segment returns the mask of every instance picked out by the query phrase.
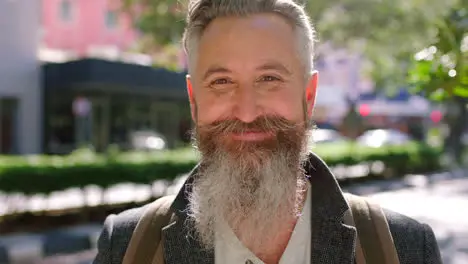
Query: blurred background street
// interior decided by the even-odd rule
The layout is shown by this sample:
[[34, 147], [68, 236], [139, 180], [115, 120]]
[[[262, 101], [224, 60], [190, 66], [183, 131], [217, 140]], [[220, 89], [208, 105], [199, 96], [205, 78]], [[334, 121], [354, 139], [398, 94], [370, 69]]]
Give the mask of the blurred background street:
[[[192, 148], [190, 131], [193, 126], [185, 84], [187, 60], [180, 42], [183, 30], [186, 1], [174, 0], [0, 0], [0, 158], [0, 264], [27, 263], [62, 263], [79, 264], [89, 263], [95, 254], [97, 238], [107, 215], [145, 204], [164, 195], [177, 192], [188, 173], [199, 161], [198, 153]], [[315, 129], [311, 130], [309, 150], [319, 155], [330, 167], [344, 190], [372, 197], [386, 207], [432, 225], [446, 264], [468, 264], [468, 0], [313, 0], [304, 0], [308, 12], [316, 26], [319, 41], [315, 51], [315, 67], [320, 74], [314, 115]]]
[[[409, 175], [400, 180], [377, 181], [347, 186], [343, 190], [353, 193], [368, 196], [386, 208], [412, 217], [417, 220], [431, 225], [434, 231], [440, 247], [444, 263], [451, 264], [464, 264], [468, 262], [468, 222], [466, 218], [468, 211], [468, 170], [462, 171], [458, 170], [451, 173], [439, 173], [428, 175]], [[74, 253], [58, 254], [42, 259], [39, 263], [48, 264], [63, 263], [78, 264], [91, 263], [96, 253], [95, 248], [79, 248], [79, 244], [69, 243], [69, 250], [75, 245]], [[68, 237], [77, 240], [84, 237], [95, 242], [101, 226], [98, 222], [92, 225], [74, 227], [74, 229], [64, 229], [74, 234]], [[13, 237], [0, 238], [0, 246], [8, 242], [13, 243], [19, 248], [32, 239], [32, 237], [17, 237], [15, 242]], [[128, 186], [121, 189], [122, 190], [120, 199], [130, 201], [135, 198], [131, 194], [135, 187]], [[172, 193], [179, 188], [186, 176], [181, 176], [168, 190], [168, 194]], [[68, 200], [65, 195], [62, 200]], [[56, 239], [55, 243], [62, 242]], [[66, 251], [66, 246], [61, 249]]]
[[421, 175], [410, 177], [406, 180], [403, 189], [401, 184], [376, 183], [350, 188], [350, 192], [367, 195], [386, 208], [401, 213], [428, 224], [432, 227], [437, 238], [443, 259], [443, 263], [460, 264], [468, 262], [468, 221], [465, 219], [468, 214], [468, 170], [457, 174], [438, 174], [432, 175], [429, 179]]

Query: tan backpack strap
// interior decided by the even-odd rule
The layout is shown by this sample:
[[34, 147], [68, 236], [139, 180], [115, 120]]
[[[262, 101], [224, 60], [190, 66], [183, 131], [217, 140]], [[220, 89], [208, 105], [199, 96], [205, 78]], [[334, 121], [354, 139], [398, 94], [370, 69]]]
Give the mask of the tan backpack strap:
[[[365, 198], [349, 194], [345, 194], [352, 212], [352, 216], [358, 235], [360, 244], [366, 263], [399, 264], [398, 254], [395, 248], [393, 239], [384, 213], [378, 204], [370, 202]], [[359, 252], [357, 252], [356, 260], [359, 261]]]
[[164, 254], [164, 243], [159, 243], [159, 244], [153, 257], [152, 264], [163, 264], [165, 263]]
[[[134, 231], [125, 254], [122, 264], [151, 264], [156, 252], [161, 256], [163, 256], [162, 242], [160, 243], [162, 239], [162, 228], [169, 223], [172, 215], [170, 212], [170, 207], [176, 196], [165, 196], [148, 205], [143, 215], [140, 219]], [[159, 262], [158, 263], [163, 264], [163, 262]]]
[[[356, 264], [366, 264], [366, 262], [361, 244], [359, 236], [357, 236], [356, 239], [355, 256], [356, 260]], [[350, 210], [349, 210], [345, 213], [344, 220], [345, 218], [345, 223], [349, 225], [354, 227], [356, 226], [354, 221], [353, 216]]]

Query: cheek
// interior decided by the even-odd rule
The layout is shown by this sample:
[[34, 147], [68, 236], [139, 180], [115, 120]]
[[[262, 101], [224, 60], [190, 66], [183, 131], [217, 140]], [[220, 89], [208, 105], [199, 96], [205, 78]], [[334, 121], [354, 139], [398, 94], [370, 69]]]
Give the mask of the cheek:
[[228, 116], [230, 112], [230, 103], [228, 102], [207, 96], [200, 96], [200, 99], [196, 101], [195, 105], [197, 110], [197, 121], [200, 125], [209, 124], [213, 122], [224, 118]]
[[291, 93], [291, 91], [284, 90], [284, 91], [276, 93], [274, 96], [270, 96], [267, 101], [264, 102], [264, 107], [268, 112], [272, 112], [285, 118], [292, 121], [302, 121], [304, 117], [303, 118], [304, 113], [303, 104], [304, 106], [303, 100], [303, 96], [297, 93]]

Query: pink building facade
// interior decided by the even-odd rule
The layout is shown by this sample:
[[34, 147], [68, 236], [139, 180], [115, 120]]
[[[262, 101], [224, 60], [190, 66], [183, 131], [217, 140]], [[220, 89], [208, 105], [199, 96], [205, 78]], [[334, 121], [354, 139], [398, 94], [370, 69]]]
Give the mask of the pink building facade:
[[41, 46], [48, 49], [66, 51], [70, 52], [79, 57], [85, 56], [94, 49], [110, 48], [120, 51], [125, 51], [132, 48], [139, 36], [138, 31], [133, 27], [131, 19], [119, 12], [118, 0], [42, 0], [42, 29]]

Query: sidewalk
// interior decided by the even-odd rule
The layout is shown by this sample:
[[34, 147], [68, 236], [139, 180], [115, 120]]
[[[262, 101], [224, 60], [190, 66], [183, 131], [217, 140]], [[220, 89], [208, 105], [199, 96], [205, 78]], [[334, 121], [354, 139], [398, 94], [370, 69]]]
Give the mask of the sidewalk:
[[[396, 183], [392, 184], [377, 183], [372, 186], [363, 185], [354, 187], [354, 193], [359, 193], [370, 197], [386, 208], [406, 215], [431, 226], [437, 239], [442, 256], [444, 264], [468, 264], [468, 171], [459, 171], [459, 173], [434, 175], [428, 178], [416, 176], [407, 180], [405, 188], [395, 188]], [[381, 190], [377, 192], [372, 192], [372, 187], [376, 190]], [[382, 192], [385, 189], [389, 190]]]
[[8, 236], [0, 237], [0, 263], [20, 263], [24, 264], [28, 263], [54, 264], [52, 263], [71, 264], [75, 264], [75, 262], [56, 262], [55, 258], [50, 258], [38, 263], [38, 261], [47, 257], [87, 251], [86, 255], [73, 256], [74, 259], [90, 258], [90, 254], [96, 254], [92, 252], [97, 246], [97, 240], [102, 228], [102, 224], [94, 224], [56, 230], [50, 232], [35, 234], [17, 234]]
[[91, 264], [95, 257], [98, 251], [94, 249], [92, 250], [85, 251], [78, 253], [66, 255], [59, 255], [51, 257], [46, 258], [40, 261], [35, 263], [36, 264]]

